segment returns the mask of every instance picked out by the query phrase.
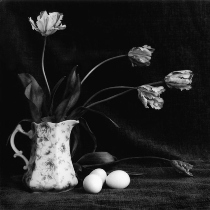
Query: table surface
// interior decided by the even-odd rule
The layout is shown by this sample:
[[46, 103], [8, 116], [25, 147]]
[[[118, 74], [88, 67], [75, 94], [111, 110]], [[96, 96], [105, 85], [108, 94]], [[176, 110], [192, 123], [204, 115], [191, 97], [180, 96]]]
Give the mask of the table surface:
[[[85, 192], [81, 184], [72, 190], [61, 193], [31, 193], [26, 191], [23, 186], [21, 179], [21, 175], [17, 175], [2, 179], [0, 194], [1, 209], [47, 209], [73, 209], [142, 209], [210, 209], [210, 169], [209, 164], [194, 163], [194, 168], [190, 171], [193, 173], [193, 177], [187, 177], [177, 173], [172, 167], [159, 167], [139, 168], [138, 171], [143, 173], [143, 175], [137, 176], [131, 176], [131, 181], [129, 186], [125, 189], [111, 189], [104, 185], [101, 192], [97, 194], [90, 194]], [[132, 166], [128, 166], [130, 170]]]

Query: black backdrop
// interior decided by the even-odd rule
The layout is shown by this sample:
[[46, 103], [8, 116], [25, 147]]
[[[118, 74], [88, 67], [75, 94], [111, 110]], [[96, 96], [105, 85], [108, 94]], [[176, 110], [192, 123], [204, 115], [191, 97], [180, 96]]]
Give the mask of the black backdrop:
[[[13, 152], [10, 146], [6, 145], [7, 139], [20, 120], [31, 117], [22, 86], [16, 74], [24, 72], [32, 74], [42, 87], [46, 88], [41, 70], [41, 55], [43, 44], [43, 37], [38, 33], [32, 30], [28, 18], [35, 20], [39, 13], [44, 10], [50, 12], [57, 11], [64, 14], [63, 23], [68, 27], [63, 31], [59, 31], [48, 38], [46, 47], [45, 64], [46, 74], [51, 87], [63, 76], [68, 74], [74, 65], [78, 65], [78, 72], [81, 78], [94, 66], [105, 59], [120, 54], [125, 54], [133, 47], [142, 46], [146, 44], [155, 48], [150, 67], [133, 68], [128, 58], [122, 58], [106, 64], [96, 71], [84, 84], [82, 88], [83, 93], [82, 100], [86, 98], [101, 88], [116, 85], [126, 85], [135, 86], [163, 79], [165, 75], [175, 70], [182, 70], [189, 69], [194, 72], [193, 89], [189, 91], [169, 90], [162, 94], [165, 102], [162, 110], [145, 109], [139, 100], [135, 91], [96, 107], [97, 110], [101, 110], [118, 123], [121, 128], [117, 129], [105, 119], [90, 113], [85, 116], [98, 141], [98, 151], [106, 151], [120, 158], [132, 156], [155, 156], [188, 160], [201, 160], [206, 161], [210, 159], [209, 128], [210, 113], [209, 108], [210, 97], [209, 93], [210, 43], [210, 1], [204, 1], [58, 1], [0, 1], [1, 33], [0, 31], [1, 74], [1, 174], [10, 175], [23, 173], [23, 161], [18, 158], [13, 160]], [[29, 156], [30, 141], [20, 134], [17, 138], [17, 146], [23, 150], [25, 154]]]

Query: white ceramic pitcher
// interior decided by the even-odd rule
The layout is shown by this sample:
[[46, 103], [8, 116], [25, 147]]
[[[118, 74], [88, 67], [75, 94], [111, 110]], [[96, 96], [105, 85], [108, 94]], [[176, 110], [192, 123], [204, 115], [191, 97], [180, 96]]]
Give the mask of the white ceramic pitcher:
[[[32, 122], [32, 129], [28, 132], [24, 132], [20, 124], [19, 124], [14, 131], [11, 136], [10, 141], [11, 146], [15, 152], [14, 158], [18, 156], [24, 159], [26, 166], [23, 167], [28, 171], [24, 174], [23, 179], [24, 184], [33, 192], [49, 192], [47, 191], [59, 192], [69, 190], [75, 187], [78, 183], [73, 166], [71, 159], [70, 148], [70, 136], [72, 129], [79, 121], [72, 120], [68, 120], [59, 123], [43, 122], [39, 124]], [[21, 132], [31, 138], [32, 142], [31, 149], [31, 153], [29, 161], [27, 159], [16, 147], [14, 143], [14, 139], [17, 132]]]

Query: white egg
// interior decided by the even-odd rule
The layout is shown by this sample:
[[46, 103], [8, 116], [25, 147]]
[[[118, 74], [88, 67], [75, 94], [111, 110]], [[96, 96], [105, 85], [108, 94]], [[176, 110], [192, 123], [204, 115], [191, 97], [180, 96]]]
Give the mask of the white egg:
[[100, 168], [94, 170], [89, 174], [95, 174], [99, 176], [102, 180], [103, 184], [105, 182], [107, 175], [107, 173], [105, 172], [106, 171]]
[[83, 184], [84, 190], [90, 193], [99, 193], [101, 191], [103, 184], [101, 179], [98, 175], [94, 174], [89, 174], [88, 177], [87, 175], [83, 181]]
[[116, 189], [123, 189], [127, 187], [130, 183], [130, 178], [128, 174], [124, 171], [120, 170], [117, 170], [112, 172], [107, 176], [106, 181], [106, 183], [108, 187]]

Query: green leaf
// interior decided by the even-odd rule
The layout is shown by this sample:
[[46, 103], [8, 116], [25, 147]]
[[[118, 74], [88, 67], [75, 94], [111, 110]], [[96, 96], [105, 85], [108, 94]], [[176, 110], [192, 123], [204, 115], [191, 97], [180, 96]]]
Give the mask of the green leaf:
[[79, 75], [77, 75], [77, 82], [74, 90], [70, 96], [69, 94], [68, 100], [67, 98], [68, 102], [66, 108], [64, 111], [64, 116], [66, 116], [69, 110], [75, 105], [78, 100], [80, 95], [80, 91], [81, 85]]
[[87, 112], [88, 111], [83, 109], [80, 107], [75, 108], [77, 109], [72, 110], [70, 114], [65, 118], [68, 120], [73, 119], [77, 120]]
[[[85, 119], [81, 118], [80, 119], [79, 121], [80, 123], [72, 129], [71, 136], [71, 144], [70, 146], [71, 150], [71, 154], [72, 160], [76, 154], [78, 159], [78, 154], [81, 155], [81, 151], [78, 149], [81, 149], [83, 142], [80, 135], [82, 131], [82, 128], [88, 133], [93, 141], [93, 144], [88, 142], [88, 151], [91, 152], [95, 152], [95, 151], [97, 147], [97, 143], [96, 138], [93, 132], [92, 132]], [[84, 141], [87, 141], [88, 138], [88, 140], [90, 139], [85, 136], [87, 136], [85, 133]]]
[[82, 127], [83, 125], [83, 127], [89, 134], [92, 139], [94, 144], [93, 151], [91, 152], [95, 152], [95, 151], [97, 147], [97, 143], [96, 138], [94, 134], [91, 130], [87, 122], [84, 118], [80, 118], [80, 120], [79, 120]]
[[41, 118], [41, 122], [54, 122], [55, 121], [54, 116], [48, 116]]
[[83, 172], [81, 171], [83, 170], [81, 165], [77, 163], [73, 163], [73, 166], [76, 173], [77, 175], [79, 172]]
[[73, 158], [78, 148], [80, 141], [80, 131], [78, 126], [75, 126], [73, 130], [72, 128], [71, 135], [71, 141], [73, 141], [71, 147], [70, 146], [71, 150], [71, 157]]
[[56, 92], [60, 85], [66, 77], [67, 76], [65, 76], [61, 78], [54, 87], [52, 91], [52, 92], [51, 96], [52, 94], [51, 100], [50, 111], [50, 115], [52, 115], [53, 109], [54, 97]]
[[67, 80], [67, 84], [64, 92], [63, 99], [65, 99], [66, 98], [74, 92], [74, 88], [75, 88], [77, 81], [76, 68], [77, 70], [78, 65], [76, 65], [71, 71], [69, 75]]
[[95, 152], [91, 153], [88, 153], [82, 156], [77, 162], [78, 163], [83, 166], [88, 165], [102, 164], [114, 162], [116, 159], [116, 157], [112, 156], [110, 153], [106, 152]]
[[28, 74], [23, 73], [18, 75], [25, 89], [25, 95], [29, 101], [30, 111], [31, 111], [32, 119], [36, 122], [40, 122], [42, 114], [42, 108], [44, 101], [45, 97], [44, 93], [42, 89], [34, 78], [34, 77], [29, 74]]
[[55, 111], [56, 121], [59, 122], [65, 119], [66, 116], [69, 110], [75, 105], [78, 100], [80, 95], [80, 91], [81, 85], [79, 75], [76, 75], [75, 71], [75, 67], [72, 72], [71, 72], [67, 81], [67, 84], [66, 89], [64, 94], [64, 98], [65, 98], [58, 106]]

